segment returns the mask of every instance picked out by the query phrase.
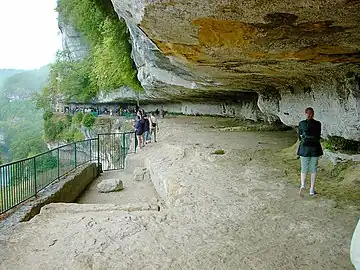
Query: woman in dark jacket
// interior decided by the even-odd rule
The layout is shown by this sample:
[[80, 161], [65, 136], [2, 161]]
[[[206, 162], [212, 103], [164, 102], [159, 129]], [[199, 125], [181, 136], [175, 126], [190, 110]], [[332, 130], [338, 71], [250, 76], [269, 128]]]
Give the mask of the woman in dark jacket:
[[298, 132], [300, 143], [297, 154], [300, 158], [301, 162], [301, 179], [300, 196], [305, 189], [305, 183], [306, 175], [310, 169], [311, 177], [310, 195], [316, 195], [315, 186], [316, 174], [318, 161], [319, 157], [323, 154], [322, 148], [320, 143], [321, 133], [321, 123], [313, 119], [314, 115], [314, 110], [310, 107], [305, 109], [305, 114], [307, 119], [300, 122], [299, 125], [299, 132]]
[[138, 140], [138, 144], [140, 149], [142, 148], [143, 144], [143, 140], [144, 126], [144, 122], [141, 116], [137, 116], [137, 119], [135, 123], [135, 133]]

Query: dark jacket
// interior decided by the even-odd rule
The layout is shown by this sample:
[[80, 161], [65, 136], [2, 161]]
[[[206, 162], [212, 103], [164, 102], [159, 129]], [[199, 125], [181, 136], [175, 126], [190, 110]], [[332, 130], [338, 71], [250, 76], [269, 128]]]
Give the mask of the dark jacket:
[[[321, 124], [320, 122], [313, 119], [308, 119], [310, 120], [304, 120], [299, 123], [299, 128], [298, 135], [300, 142], [299, 147], [297, 153], [298, 156], [307, 157], [317, 157], [323, 155], [323, 151], [320, 143], [321, 135]], [[314, 138], [314, 145], [310, 146], [304, 145], [302, 138], [303, 137], [305, 133], [309, 136], [315, 137]]]
[[142, 118], [141, 120], [137, 120], [135, 124], [136, 134], [137, 135], [142, 135], [144, 132], [144, 121]]
[[150, 119], [146, 118], [144, 120], [144, 131], [149, 131], [150, 130], [150, 126], [149, 128], [150, 124], [149, 120]]

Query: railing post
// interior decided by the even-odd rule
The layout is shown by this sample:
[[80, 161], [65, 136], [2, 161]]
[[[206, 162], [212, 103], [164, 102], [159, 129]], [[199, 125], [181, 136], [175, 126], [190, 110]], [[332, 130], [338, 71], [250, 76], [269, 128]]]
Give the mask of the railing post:
[[97, 142], [98, 140], [97, 151], [97, 156], [98, 170], [100, 173], [100, 136], [98, 133]]
[[122, 169], [126, 168], [125, 167], [126, 150], [126, 145], [125, 134], [124, 132], [122, 135], [122, 145], [121, 149], [122, 153]]
[[60, 148], [57, 148], [57, 161], [58, 175], [58, 180], [60, 177]]
[[38, 195], [37, 194], [37, 186], [36, 188], [37, 183], [36, 179], [37, 175], [36, 164], [36, 159], [34, 156], [33, 160], [34, 176], [34, 196]]
[[78, 167], [77, 166], [77, 152], [76, 141], [74, 144], [74, 168]]
[[92, 140], [91, 139], [89, 140], [90, 144], [90, 149], [89, 153], [90, 151], [90, 156], [89, 161], [92, 161], [92, 146], [91, 142]]

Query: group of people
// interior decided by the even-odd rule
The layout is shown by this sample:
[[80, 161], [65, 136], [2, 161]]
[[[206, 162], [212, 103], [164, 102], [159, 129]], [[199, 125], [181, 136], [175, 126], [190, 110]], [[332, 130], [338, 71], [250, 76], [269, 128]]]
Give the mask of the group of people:
[[137, 112], [136, 116], [135, 125], [134, 123], [135, 133], [138, 141], [138, 145], [140, 149], [145, 146], [145, 144], [151, 143], [153, 138], [155, 143], [156, 141], [157, 143], [157, 132], [159, 131], [159, 127], [157, 119], [154, 113], [149, 113], [149, 115], [146, 114], [144, 110], [139, 109]]
[[103, 107], [95, 107], [97, 108], [91, 107], [82, 107], [75, 106], [77, 107], [71, 107], [67, 106], [65, 107], [64, 108], [64, 112], [68, 114], [72, 114], [73, 115], [79, 112], [86, 113], [94, 113], [97, 115], [102, 115], [119, 116], [130, 113], [130, 111], [129, 109], [113, 108], [108, 109], [107, 107], [101, 108]]

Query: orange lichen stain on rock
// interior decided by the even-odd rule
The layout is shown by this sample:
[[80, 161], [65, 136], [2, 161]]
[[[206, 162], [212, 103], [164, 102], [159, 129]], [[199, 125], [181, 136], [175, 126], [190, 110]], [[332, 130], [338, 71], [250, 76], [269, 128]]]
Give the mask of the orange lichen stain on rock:
[[311, 60], [315, 62], [359, 62], [359, 55], [356, 55], [357, 52], [353, 49], [349, 48], [345, 48], [338, 46], [334, 46], [323, 45], [319, 46], [315, 46], [306, 48], [293, 53], [289, 54], [288, 58], [302, 61]]
[[164, 42], [157, 40], [152, 40], [165, 55], [178, 56], [182, 56], [186, 58], [187, 60], [192, 61], [197, 61], [201, 53], [201, 46], [197, 45], [191, 45], [176, 43], [170, 43]]
[[192, 21], [193, 25], [199, 26], [198, 35], [198, 39], [201, 45], [215, 47], [223, 47], [227, 48], [242, 47], [247, 47], [256, 35], [258, 31], [256, 27], [252, 25], [236, 21], [224, 20], [219, 20], [212, 18], [201, 18]]

